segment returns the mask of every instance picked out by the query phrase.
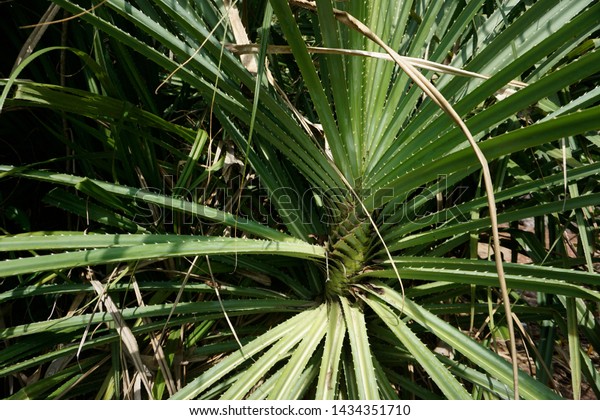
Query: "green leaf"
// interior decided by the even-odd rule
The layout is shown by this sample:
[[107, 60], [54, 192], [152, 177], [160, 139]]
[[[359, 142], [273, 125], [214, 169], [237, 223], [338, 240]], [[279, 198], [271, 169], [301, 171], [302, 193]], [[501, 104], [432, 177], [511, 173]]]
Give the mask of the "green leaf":
[[[218, 301], [196, 302], [179, 302], [175, 308], [173, 304], [167, 303], [122, 309], [121, 315], [125, 320], [145, 317], [166, 316], [180, 314], [207, 314], [207, 317], [215, 315], [219, 318], [223, 317], [223, 308], [230, 317], [246, 314], [276, 312], [296, 312], [311, 306], [311, 302], [303, 301], [274, 299], [276, 300], [255, 299], [253, 300], [238, 300], [222, 301], [223, 306]], [[71, 331], [73, 329], [83, 329], [90, 323], [99, 324], [111, 321], [111, 315], [106, 312], [97, 312], [94, 314], [78, 315], [10, 327], [0, 330], [0, 339], [7, 339], [45, 332]]]
[[191, 381], [171, 398], [174, 399], [191, 399], [197, 396], [219, 381], [226, 375], [244, 363], [253, 358], [257, 353], [270, 347], [284, 339], [284, 343], [294, 340], [298, 341], [301, 337], [294, 335], [290, 335], [290, 331], [294, 331], [298, 328], [305, 328], [310, 325], [312, 317], [317, 313], [324, 310], [324, 307], [320, 306], [316, 308], [304, 311], [278, 325], [245, 346]]
[[338, 394], [338, 386], [340, 373], [339, 371], [344, 342], [346, 335], [346, 325], [343, 317], [341, 305], [335, 302], [328, 303], [328, 323], [322, 360], [319, 374], [315, 399], [334, 399]]
[[340, 297], [352, 352], [352, 357], [358, 397], [362, 400], [375, 400], [379, 399], [379, 391], [377, 383], [376, 374], [372, 359], [372, 355], [369, 344], [369, 338], [365, 322], [364, 315], [359, 308], [350, 304], [346, 298]]
[[[256, 234], [261, 237], [277, 240], [296, 240], [287, 235], [256, 222], [232, 215], [231, 213], [225, 212], [175, 197], [158, 194], [146, 189], [121, 186], [102, 181], [88, 179], [88, 182], [93, 182], [95, 186], [109, 193], [135, 200], [139, 200], [145, 203], [155, 204], [165, 208], [183, 212], [191, 215], [201, 217], [211, 221], [233, 226], [245, 232]], [[7, 176], [17, 176], [62, 185], [75, 186], [85, 179], [71, 175], [13, 167], [0, 164], [0, 178]], [[140, 206], [139, 211], [144, 211]]]
[[296, 392], [297, 380], [301, 376], [309, 361], [315, 353], [317, 347], [322, 340], [327, 330], [328, 322], [328, 313], [326, 309], [327, 305], [320, 305], [321, 310], [315, 314], [309, 327], [303, 334], [299, 331], [297, 332], [302, 339], [293, 353], [286, 365], [281, 370], [281, 375], [278, 381], [274, 384], [273, 389], [269, 395], [269, 399], [293, 399]]
[[[499, 356], [470, 338], [454, 327], [434, 315], [410, 299], [406, 299], [388, 286], [380, 283], [373, 283], [379, 293], [373, 292], [370, 288], [359, 286], [369, 294], [373, 294], [410, 318], [445, 342], [450, 346], [462, 354], [490, 375], [506, 385], [512, 387], [513, 378], [511, 365]], [[521, 371], [519, 375], [519, 384], [520, 394], [527, 399], [559, 399], [558, 395], [528, 375]]]
[[[597, 275], [552, 267], [531, 266], [520, 264], [504, 263], [507, 284], [509, 288], [528, 290], [533, 290], [546, 293], [585, 298], [600, 301], [600, 294], [586, 286], [599, 286], [600, 280]], [[416, 257], [406, 257], [404, 258], [394, 258], [394, 262], [402, 278], [435, 281], [440, 281], [464, 284], [474, 284], [497, 288], [497, 275], [494, 263], [490, 261], [478, 260], [465, 260], [446, 258]], [[374, 271], [364, 275], [373, 277], [396, 278], [392, 269]]]
[[[77, 251], [0, 261], [0, 276], [5, 276], [83, 266], [129, 261], [168, 258], [195, 255], [218, 255], [255, 253], [260, 254], [295, 256], [301, 258], [324, 258], [324, 252], [321, 247], [306, 244], [303, 246], [298, 243], [201, 236], [197, 237], [165, 235], [132, 235], [120, 244], [120, 235], [65, 235], [58, 238], [50, 237], [48, 241], [41, 240], [42, 247], [47, 248], [93, 248]], [[0, 238], [0, 249], [11, 249], [12, 238]], [[35, 241], [36, 237], [31, 237], [30, 241], [25, 240], [24, 246], [30, 249], [37, 249]], [[99, 246], [104, 248], [95, 249]], [[21, 243], [23, 238], [19, 238]]]
[[394, 312], [389, 306], [377, 299], [373, 295], [369, 295], [362, 298], [376, 313], [385, 323], [388, 327], [415, 358], [416, 360], [426, 371], [448, 399], [472, 399], [465, 389], [425, 345], [417, 336], [414, 332], [410, 330], [404, 322], [400, 319], [399, 314]]

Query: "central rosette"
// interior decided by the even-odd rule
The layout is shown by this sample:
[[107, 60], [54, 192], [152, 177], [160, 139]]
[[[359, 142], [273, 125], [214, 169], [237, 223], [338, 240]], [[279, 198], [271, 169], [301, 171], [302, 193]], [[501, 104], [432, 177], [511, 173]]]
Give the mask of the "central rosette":
[[326, 297], [332, 297], [346, 294], [350, 284], [355, 283], [355, 277], [363, 271], [366, 265], [367, 260], [372, 239], [373, 230], [368, 218], [358, 216], [353, 211], [343, 222], [333, 229], [328, 246], [328, 280], [326, 283]]

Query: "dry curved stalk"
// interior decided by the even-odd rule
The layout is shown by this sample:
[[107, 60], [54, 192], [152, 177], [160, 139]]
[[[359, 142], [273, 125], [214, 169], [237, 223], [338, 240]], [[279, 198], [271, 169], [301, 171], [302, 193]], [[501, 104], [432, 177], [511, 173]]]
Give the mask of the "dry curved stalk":
[[[232, 4], [230, 0], [224, 0], [223, 2], [228, 14], [230, 25], [235, 39], [238, 44], [251, 44], [242, 22], [235, 2]], [[255, 53], [242, 53], [240, 58], [241, 62], [248, 71], [254, 74], [258, 73], [258, 65]]]
[[[514, 328], [512, 314], [500, 249], [499, 234], [494, 192], [489, 166], [485, 157], [466, 125], [451, 105], [439, 91], [417, 70], [413, 64], [400, 55], [360, 21], [346, 12], [333, 8], [334, 16], [339, 22], [360, 33], [384, 49], [407, 75], [460, 127], [475, 153], [482, 168], [485, 188], [487, 195], [493, 238], [493, 244], [496, 269], [498, 275], [510, 337], [511, 358], [513, 369], [513, 383], [514, 399], [519, 400], [517, 354]], [[289, 4], [301, 7], [309, 10], [316, 11], [317, 7], [315, 3], [304, 0], [289, 0]], [[394, 270], [398, 275], [397, 269], [391, 259]]]
[[91, 12], [104, 4], [108, 0], [102, 0], [101, 2], [75, 15], [69, 16], [68, 17], [56, 20], [51, 20], [56, 14], [61, 7], [57, 5], [51, 5], [47, 11], [42, 17], [41, 21], [36, 24], [21, 26], [20, 29], [27, 29], [32, 28], [45, 27], [52, 24], [62, 23], [67, 21], [76, 19], [86, 14]]
[[16, 59], [13, 67], [10, 73], [12, 74], [23, 60], [30, 56], [35, 49], [38, 43], [49, 26], [48, 25], [55, 22], [52, 21], [60, 9], [60, 6], [52, 3], [41, 18], [39, 24], [30, 25], [21, 27], [21, 29], [34, 28], [33, 30], [23, 45]]
[[88, 272], [88, 279], [99, 299], [105, 306], [107, 311], [110, 315], [114, 322], [116, 330], [127, 352], [130, 357], [139, 376], [147, 392], [150, 399], [153, 399], [152, 392], [152, 387], [146, 374], [148, 370], [141, 358], [139, 347], [136, 338], [122, 316], [119, 309], [107, 293], [102, 283], [94, 278], [90, 269]]
[[[415, 67], [441, 73], [459, 76], [478, 78], [488, 80], [490, 76], [479, 73], [464, 70], [455, 67], [434, 62], [429, 60], [404, 56], [400, 56]], [[391, 61], [395, 61], [389, 54], [362, 50], [307, 46], [308, 53], [318, 54], [327, 54], [346, 55], [363, 57], [367, 57]], [[225, 46], [229, 51], [237, 55], [256, 54], [260, 53], [260, 46], [256, 44], [229, 44]], [[292, 50], [290, 46], [284, 45], [269, 45], [267, 48], [267, 53], [272, 54], [291, 54]], [[517, 88], [527, 87], [527, 83], [514, 80], [506, 85]]]
[[[150, 342], [154, 352], [154, 356], [162, 372], [165, 383], [170, 396], [174, 395], [177, 391], [177, 387], [176, 385], [163, 349], [160, 342], [159, 336], [153, 332], [149, 333]], [[132, 284], [134, 293], [139, 307], [144, 307], [145, 305], [139, 285], [136, 278], [132, 275]], [[145, 317], [141, 319], [144, 324], [149, 324], [152, 319]]]

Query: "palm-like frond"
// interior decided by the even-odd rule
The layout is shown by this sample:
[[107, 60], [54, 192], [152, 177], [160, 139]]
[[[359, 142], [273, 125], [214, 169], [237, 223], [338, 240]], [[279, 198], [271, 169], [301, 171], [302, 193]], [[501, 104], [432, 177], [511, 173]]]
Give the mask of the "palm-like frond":
[[[597, 49], [588, 42], [599, 29], [600, 4], [593, 1], [484, 1], [283, 1], [243, 1], [244, 10], [256, 10], [233, 23], [230, 1], [108, 0], [92, 11], [85, 1], [53, 0], [66, 11], [78, 15], [92, 33], [71, 47], [43, 49], [27, 58], [6, 81], [1, 101], [5, 111], [55, 112], [56, 122], [41, 123], [48, 134], [68, 146], [67, 164], [60, 155], [41, 162], [0, 164], [0, 178], [46, 186], [45, 203], [77, 216], [85, 228], [38, 226], [37, 231], [0, 237], [0, 276], [8, 278], [0, 303], [69, 301], [71, 310], [50, 316], [41, 308], [24, 321], [10, 320], [0, 336], [8, 345], [0, 351], [0, 376], [61, 363], [65, 368], [23, 388], [12, 396], [51, 396], [57, 383], [70, 396], [121, 398], [130, 363], [117, 357], [109, 363], [101, 356], [119, 353], [119, 334], [108, 312], [95, 307], [97, 296], [84, 280], [103, 280], [142, 350], [156, 359], [146, 358], [151, 398], [433, 398], [511, 398], [514, 385], [511, 364], [495, 353], [490, 341], [504, 342], [505, 315], [541, 328], [537, 337], [521, 336], [519, 342], [532, 347], [536, 372], [518, 371], [518, 385], [522, 398], [559, 398], [551, 380], [553, 335], [564, 334], [569, 344], [573, 396], [578, 397], [584, 381], [599, 395], [593, 357], [581, 349], [580, 337], [598, 347], [600, 328], [591, 313], [600, 300], [594, 253], [598, 203], [599, 89], [592, 84], [600, 68]], [[514, 314], [498, 305], [498, 268], [477, 252], [490, 241], [493, 216], [486, 195], [493, 191], [507, 264], [502, 264]], [[85, 77], [71, 84], [20, 78], [61, 50], [70, 63], [85, 64]], [[419, 84], [393, 61], [382, 59], [375, 38], [398, 55], [428, 60], [486, 77], [424, 69]], [[250, 72], [236, 51], [232, 24], [244, 26], [257, 46], [250, 51], [261, 65]], [[94, 369], [86, 387], [70, 388], [79, 376], [71, 356], [85, 354], [83, 369]], [[473, 150], [481, 150], [491, 171], [494, 191], [481, 183], [481, 164]], [[561, 238], [567, 229], [578, 232], [578, 256], [568, 253]], [[184, 383], [179, 390], [167, 378], [184, 373], [179, 359], [186, 362]], [[462, 130], [443, 110], [445, 101], [465, 125]], [[534, 231], [519, 229], [518, 222], [534, 218]], [[439, 341], [452, 350], [454, 360], [438, 352]], [[374, 53], [359, 55], [329, 54], [350, 49]], [[357, 19], [373, 36], [350, 24], [343, 19]], [[163, 356], [149, 345], [157, 339], [163, 343]], [[518, 255], [527, 256], [530, 265], [517, 264]], [[464, 133], [470, 132], [478, 145], [470, 144]], [[487, 334], [483, 340], [474, 325]]]

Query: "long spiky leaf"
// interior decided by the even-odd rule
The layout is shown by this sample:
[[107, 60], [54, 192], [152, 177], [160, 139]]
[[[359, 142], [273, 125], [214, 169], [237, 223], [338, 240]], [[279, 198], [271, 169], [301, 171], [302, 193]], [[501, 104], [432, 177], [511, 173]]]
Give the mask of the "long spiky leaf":
[[[362, 34], [383, 48], [394, 60], [400, 67], [440, 108], [444, 110], [461, 129], [468, 140], [482, 168], [485, 187], [488, 200], [488, 208], [492, 228], [494, 255], [499, 282], [506, 311], [510, 338], [511, 354], [513, 365], [514, 391], [514, 398], [519, 400], [518, 383], [518, 372], [516, 342], [508, 292], [504, 275], [501, 252], [493, 184], [489, 167], [487, 160], [471, 134], [469, 129], [451, 105], [444, 97], [411, 63], [407, 61], [389, 46], [361, 22], [346, 12], [333, 9], [337, 20]], [[316, 4], [303, 0], [289, 0], [292, 4], [313, 10], [317, 9]]]

